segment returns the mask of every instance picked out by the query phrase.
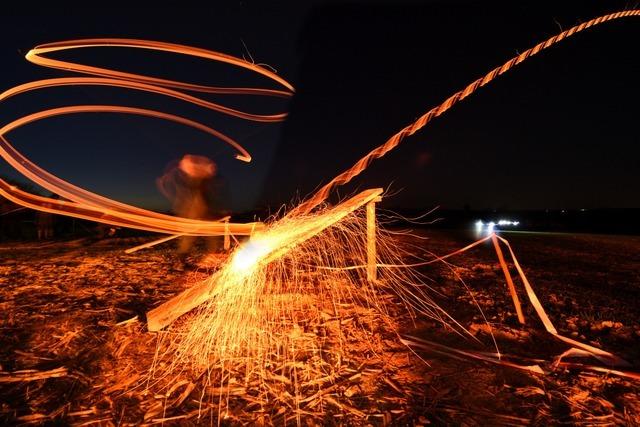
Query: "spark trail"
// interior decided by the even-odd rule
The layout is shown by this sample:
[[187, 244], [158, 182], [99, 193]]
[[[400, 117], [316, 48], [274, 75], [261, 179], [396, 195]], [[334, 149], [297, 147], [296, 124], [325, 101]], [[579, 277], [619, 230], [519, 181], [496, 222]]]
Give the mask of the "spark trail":
[[290, 211], [289, 215], [307, 214], [329, 197], [331, 190], [338, 186], [346, 184], [365, 170], [373, 161], [382, 157], [395, 148], [408, 136], [412, 135], [424, 127], [435, 118], [443, 114], [459, 102], [466, 98], [477, 90], [532, 56], [572, 35], [594, 26], [610, 21], [626, 17], [640, 16], [640, 9], [635, 9], [608, 14], [590, 20], [573, 27], [539, 43], [492, 70], [482, 77], [474, 81], [461, 90], [452, 95], [439, 105], [431, 109], [420, 117], [416, 121], [400, 130], [384, 143], [371, 151], [355, 163], [352, 167], [338, 175], [318, 190], [313, 196]]

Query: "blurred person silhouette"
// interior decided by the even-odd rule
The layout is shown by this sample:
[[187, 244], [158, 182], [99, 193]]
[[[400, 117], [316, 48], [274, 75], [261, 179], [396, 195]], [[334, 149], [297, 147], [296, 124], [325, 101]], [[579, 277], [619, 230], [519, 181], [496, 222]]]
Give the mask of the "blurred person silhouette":
[[[157, 185], [162, 194], [172, 202], [173, 212], [178, 216], [191, 219], [198, 219], [202, 220], [213, 219], [214, 208], [212, 205], [217, 192], [216, 185], [217, 165], [210, 159], [203, 156], [188, 154], [182, 157], [177, 163], [174, 162], [168, 166], [163, 176], [157, 179]], [[183, 236], [178, 239], [178, 252], [183, 259], [195, 243], [196, 238], [192, 236]], [[213, 239], [207, 239], [208, 246], [212, 249]]]

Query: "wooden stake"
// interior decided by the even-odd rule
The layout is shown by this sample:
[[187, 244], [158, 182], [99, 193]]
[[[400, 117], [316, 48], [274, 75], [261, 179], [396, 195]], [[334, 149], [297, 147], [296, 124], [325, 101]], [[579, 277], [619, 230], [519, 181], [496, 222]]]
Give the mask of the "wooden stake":
[[494, 245], [499, 262], [501, 266], [510, 291], [520, 324], [525, 324], [525, 321], [521, 306], [516, 291], [514, 284], [506, 263], [501, 249], [499, 243], [495, 234], [492, 234], [491, 238]]
[[227, 251], [230, 249], [230, 233], [229, 226], [229, 222], [228, 218], [225, 222], [225, 226], [224, 243], [224, 250]]
[[381, 200], [379, 197], [369, 202], [366, 206], [367, 236], [367, 280], [372, 283], [377, 280], [377, 261], [376, 238], [376, 228], [375, 203]]

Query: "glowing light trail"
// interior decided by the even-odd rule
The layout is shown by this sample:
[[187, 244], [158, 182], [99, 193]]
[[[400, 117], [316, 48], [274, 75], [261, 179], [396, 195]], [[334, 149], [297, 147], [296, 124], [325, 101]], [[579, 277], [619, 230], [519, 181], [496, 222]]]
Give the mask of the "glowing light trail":
[[173, 218], [166, 214], [167, 220], [149, 217], [145, 215], [137, 215], [100, 207], [68, 201], [49, 198], [28, 193], [0, 179], [0, 194], [15, 203], [31, 209], [83, 219], [122, 227], [138, 229], [157, 233], [178, 234], [197, 236], [215, 236], [224, 235], [227, 223], [232, 234], [243, 235], [250, 235], [254, 230], [262, 229], [263, 223], [232, 224], [218, 221], [199, 221], [177, 217]]
[[[64, 41], [40, 45], [30, 50], [25, 57], [28, 61], [42, 66], [93, 75], [148, 83], [154, 85], [198, 92], [224, 94], [276, 96], [287, 97], [292, 96], [294, 89], [292, 85], [276, 74], [260, 66], [242, 59], [218, 52], [178, 44], [146, 40], [113, 38], [96, 38]], [[65, 50], [94, 47], [116, 47], [135, 48], [181, 54], [224, 63], [245, 69], [262, 75], [284, 87], [287, 90], [278, 90], [258, 88], [230, 87], [220, 87], [192, 84], [142, 75], [47, 58], [41, 55]]]
[[485, 75], [471, 83], [462, 90], [455, 93], [439, 105], [431, 109], [411, 124], [403, 128], [384, 143], [373, 150], [359, 160], [350, 168], [337, 176], [321, 188], [310, 198], [299, 205], [288, 214], [292, 215], [306, 214], [328, 198], [332, 189], [338, 186], [346, 184], [366, 169], [372, 161], [382, 157], [399, 145], [406, 137], [412, 135], [424, 127], [433, 119], [443, 114], [457, 103], [466, 98], [477, 90], [532, 56], [562, 40], [586, 29], [603, 23], [625, 17], [640, 16], [640, 9], [627, 10], [601, 16], [577, 25], [546, 40], [525, 51], [501, 65], [495, 68]]
[[[190, 344], [201, 346], [204, 339], [198, 338], [207, 324], [217, 324], [221, 321], [213, 317], [214, 313], [221, 313], [219, 306], [226, 307], [247, 299], [253, 301], [257, 296], [252, 294], [265, 285], [259, 284], [269, 273], [262, 273], [254, 277], [254, 271], [265, 272], [267, 263], [274, 260], [267, 254], [279, 252], [283, 255], [297, 250], [295, 245], [291, 245], [295, 238], [291, 231], [290, 222], [303, 217], [309, 232], [320, 233], [324, 228], [313, 230], [314, 224], [321, 224], [324, 215], [309, 215], [312, 210], [325, 201], [333, 188], [346, 183], [366, 169], [372, 161], [383, 156], [402, 142], [405, 137], [411, 135], [478, 89], [523, 61], [567, 37], [592, 26], [623, 17], [640, 15], [640, 10], [630, 10], [602, 16], [573, 27], [538, 44], [489, 72], [426, 113], [415, 122], [399, 131], [386, 142], [363, 157], [351, 168], [339, 175], [323, 187], [309, 199], [291, 210], [281, 222], [282, 226], [277, 223], [272, 225], [261, 239], [257, 238], [251, 245], [240, 248], [228, 266], [222, 268], [220, 277], [212, 277], [209, 281], [190, 289], [159, 308], [161, 312], [150, 312], [149, 317], [153, 322], [148, 323], [150, 330], [156, 330], [171, 322], [185, 312], [206, 301], [202, 317], [191, 329]], [[614, 364], [625, 362], [609, 353], [597, 350], [558, 335], [529, 285], [519, 265], [518, 271], [525, 285], [529, 299], [548, 331], [565, 342], [579, 347]], [[483, 241], [491, 239], [513, 300], [520, 322], [524, 324], [524, 317], [512, 278], [495, 234], [491, 235], [453, 254], [461, 253]], [[403, 295], [403, 286], [395, 286], [394, 291], [399, 292], [410, 309], [424, 310], [435, 317], [439, 317], [438, 309], [434, 308], [428, 297], [421, 301], [424, 294], [412, 295], [413, 288]], [[231, 336], [246, 336], [236, 328], [221, 325], [214, 339], [229, 342]], [[244, 283], [232, 292], [228, 286], [239, 282]], [[344, 265], [339, 271], [359, 271]], [[220, 356], [224, 351], [213, 350]], [[238, 352], [239, 344], [235, 343], [234, 347]], [[318, 269], [325, 269], [323, 265], [318, 264]], [[399, 262], [400, 267], [410, 267]], [[516, 265], [515, 255], [510, 251]], [[182, 350], [186, 351], [187, 345], [183, 345]], [[243, 293], [246, 286], [251, 289]], [[328, 268], [324, 271], [331, 271], [336, 269]], [[333, 225], [340, 220], [332, 220]], [[255, 351], [253, 347], [246, 351]], [[403, 279], [395, 283], [403, 283]], [[450, 254], [440, 259], [454, 255]]]
[[[293, 93], [293, 87], [278, 75], [255, 64], [222, 53], [175, 44], [131, 39], [88, 39], [59, 42], [38, 46], [27, 53], [26, 59], [35, 64], [100, 77], [71, 77], [41, 80], [22, 84], [0, 94], [0, 102], [26, 92], [47, 88], [75, 85], [96, 86], [108, 86], [141, 91], [172, 97], [207, 109], [243, 119], [259, 122], [277, 122], [286, 119], [286, 113], [266, 115], [250, 113], [227, 107], [185, 93], [180, 90], [208, 93], [278, 97], [290, 97]], [[203, 221], [166, 215], [128, 205], [88, 191], [61, 179], [39, 167], [15, 149], [4, 136], [12, 130], [41, 119], [62, 115], [82, 113], [113, 113], [141, 115], [172, 121], [204, 132], [224, 142], [236, 150], [236, 159], [246, 162], [252, 161], [249, 152], [231, 138], [210, 127], [190, 119], [163, 112], [134, 107], [107, 105], [76, 105], [40, 111], [20, 118], [0, 128], [0, 155], [12, 166], [26, 177], [44, 188], [69, 200], [64, 201], [28, 194], [0, 180], [0, 194], [19, 204], [29, 208], [101, 222], [113, 225], [171, 234], [212, 236], [225, 234], [242, 235], [250, 234], [258, 224], [237, 224], [220, 221]], [[181, 82], [47, 58], [46, 54], [65, 50], [97, 47], [120, 47], [153, 50], [202, 58], [240, 67], [261, 75], [282, 86], [283, 90], [243, 87], [215, 87]]]

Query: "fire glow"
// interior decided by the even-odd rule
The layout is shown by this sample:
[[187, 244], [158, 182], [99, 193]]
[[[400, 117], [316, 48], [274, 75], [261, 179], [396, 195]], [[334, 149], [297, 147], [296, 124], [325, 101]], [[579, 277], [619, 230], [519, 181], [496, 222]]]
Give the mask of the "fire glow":
[[256, 266], [260, 259], [264, 258], [271, 250], [270, 246], [264, 241], [258, 241], [253, 239], [247, 243], [240, 246], [234, 253], [231, 265], [234, 270], [240, 272], [248, 270]]

